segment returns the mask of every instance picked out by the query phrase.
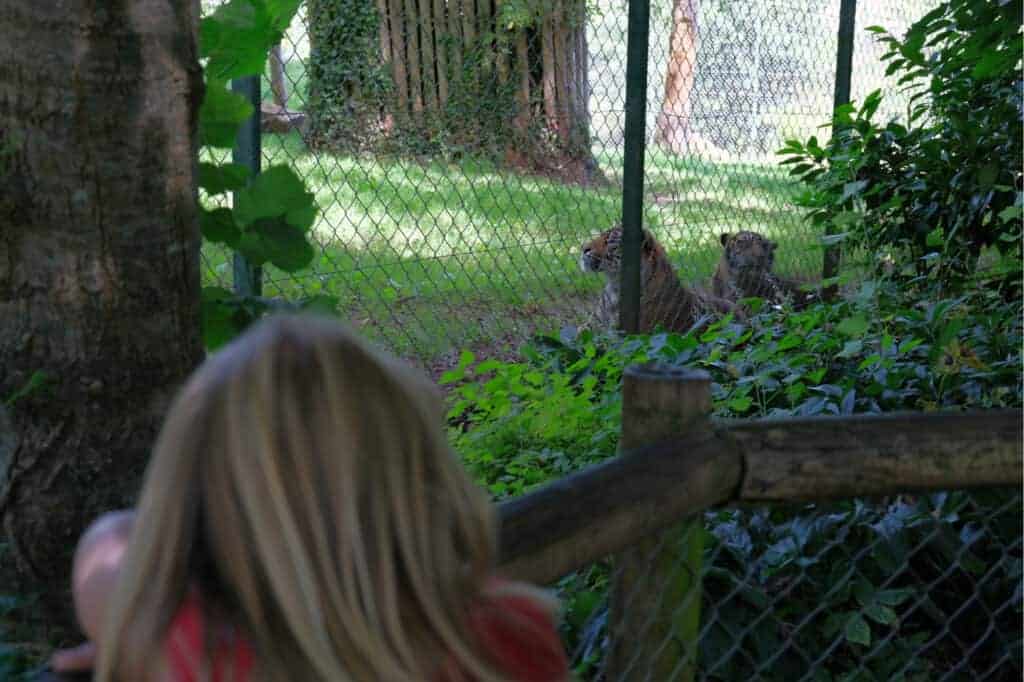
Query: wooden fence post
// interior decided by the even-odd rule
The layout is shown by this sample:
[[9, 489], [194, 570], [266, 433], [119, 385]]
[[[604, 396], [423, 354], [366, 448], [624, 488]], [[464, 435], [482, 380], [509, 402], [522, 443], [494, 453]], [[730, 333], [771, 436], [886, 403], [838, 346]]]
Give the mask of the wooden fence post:
[[[690, 682], [695, 676], [701, 605], [701, 569], [703, 550], [702, 521], [699, 517], [641, 541], [615, 558], [609, 618], [610, 646], [607, 677], [611, 680], [675, 680]], [[711, 406], [710, 377], [706, 372], [685, 370], [657, 364], [629, 367], [623, 377], [623, 404], [620, 451], [625, 452], [680, 436], [696, 437], [711, 431], [707, 417]]]

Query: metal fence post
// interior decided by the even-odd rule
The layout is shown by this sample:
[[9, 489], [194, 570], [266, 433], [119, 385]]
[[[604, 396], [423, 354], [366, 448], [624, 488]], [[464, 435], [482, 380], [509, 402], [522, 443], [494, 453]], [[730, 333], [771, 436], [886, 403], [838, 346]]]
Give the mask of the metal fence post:
[[[240, 127], [232, 155], [233, 162], [249, 167], [251, 179], [261, 171], [261, 132], [260, 128], [261, 116], [261, 85], [260, 76], [248, 76], [231, 81], [231, 90], [247, 98], [254, 107], [254, 114]], [[235, 293], [241, 296], [262, 296], [262, 268], [253, 266], [241, 255], [236, 253], [233, 260], [233, 281]]]
[[[850, 101], [856, 8], [856, 0], [841, 0], [839, 19], [834, 94], [834, 111]], [[839, 244], [828, 244], [824, 250], [822, 277], [825, 281], [838, 275], [841, 251]], [[837, 284], [832, 284], [824, 288], [823, 294], [826, 299], [834, 298], [837, 291]], [[830, 224], [826, 227], [826, 235], [834, 235], [834, 226]]]
[[[703, 520], [699, 516], [642, 541], [615, 557], [608, 626], [611, 640], [607, 674], [608, 680], [672, 680], [678, 682], [691, 682], [696, 676], [701, 613], [703, 542]], [[620, 451], [627, 452], [659, 443], [682, 434], [695, 439], [711, 433], [708, 417], [711, 409], [710, 375], [702, 371], [684, 370], [668, 366], [650, 364], [628, 368], [623, 377], [623, 406]]]
[[628, 20], [623, 174], [622, 245], [619, 327], [628, 334], [638, 331], [641, 290], [640, 258], [642, 235], [646, 106], [647, 102], [647, 72], [650, 0], [629, 0]]

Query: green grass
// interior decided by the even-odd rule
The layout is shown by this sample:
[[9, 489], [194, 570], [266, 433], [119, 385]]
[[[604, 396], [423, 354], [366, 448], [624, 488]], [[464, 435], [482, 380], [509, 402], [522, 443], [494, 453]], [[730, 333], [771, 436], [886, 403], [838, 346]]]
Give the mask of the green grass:
[[[309, 152], [297, 134], [263, 136], [264, 166], [285, 162], [296, 169], [316, 196], [322, 212], [313, 230], [318, 254], [310, 268], [294, 276], [267, 268], [265, 291], [270, 295], [293, 298], [325, 292], [340, 298], [342, 314], [400, 354], [429, 361], [459, 348], [516, 344], [537, 328], [547, 331], [584, 320], [604, 279], [580, 272], [577, 263], [579, 244], [618, 220], [621, 210], [621, 148], [598, 156], [610, 186], [584, 189], [541, 179], [509, 174], [481, 160], [415, 162]], [[767, 164], [717, 163], [667, 155], [652, 147], [648, 149], [644, 221], [664, 244], [684, 279], [697, 283], [708, 281], [720, 256], [719, 233], [752, 228], [778, 240], [777, 271], [814, 279], [821, 267], [817, 240], [790, 201], [794, 188], [783, 170]], [[309, 86], [305, 63], [310, 49], [303, 22], [297, 17], [283, 46], [290, 110], [304, 110]], [[621, 100], [618, 83], [599, 81], [612, 90], [595, 100], [593, 130], [617, 130], [621, 124], [621, 106], [596, 106]], [[228, 254], [206, 246], [206, 284], [231, 282]], [[603, 47], [610, 64], [625, 63], [621, 45], [609, 43]], [[270, 100], [269, 69], [263, 79], [263, 98]]]
[[[322, 210], [312, 234], [319, 255], [308, 269], [293, 276], [267, 267], [265, 293], [292, 298], [327, 292], [340, 298], [342, 314], [400, 354], [429, 361], [456, 348], [516, 344], [536, 329], [551, 331], [564, 324], [582, 322], [604, 280], [578, 271], [579, 244], [619, 220], [621, 195], [620, 158], [608, 154], [598, 159], [610, 182], [607, 187], [584, 188], [508, 173], [482, 160], [416, 162], [309, 152], [296, 133], [282, 136], [268, 134], [263, 137], [265, 164], [288, 163], [304, 178]], [[712, 163], [668, 156], [652, 148], [649, 152], [645, 222], [665, 245], [684, 278], [696, 282], [708, 280], [720, 255], [718, 233], [752, 228], [779, 240], [778, 270], [785, 273], [812, 273], [820, 261], [815, 242], [789, 201], [793, 188], [782, 170], [771, 166]], [[230, 282], [228, 254], [209, 245], [204, 248], [206, 284]]]

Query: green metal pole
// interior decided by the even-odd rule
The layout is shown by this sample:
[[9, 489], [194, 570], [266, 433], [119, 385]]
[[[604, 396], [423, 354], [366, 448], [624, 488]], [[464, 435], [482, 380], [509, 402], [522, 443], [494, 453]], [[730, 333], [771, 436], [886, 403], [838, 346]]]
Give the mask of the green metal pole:
[[620, 328], [627, 333], [634, 333], [638, 330], [641, 289], [640, 263], [642, 235], [646, 105], [650, 1], [646, 0], [630, 0], [628, 16], [623, 177], [621, 282], [620, 287]]
[[[247, 98], [254, 108], [254, 114], [240, 127], [232, 155], [232, 162], [247, 166], [253, 179], [261, 170], [261, 139], [260, 122], [261, 84], [259, 76], [248, 76], [231, 81], [231, 87], [233, 91]], [[233, 280], [235, 293], [241, 296], [262, 296], [262, 268], [250, 265], [242, 255], [235, 253], [233, 263]]]
[[[851, 89], [856, 7], [856, 0], [841, 0], [838, 33], [834, 98], [834, 111], [850, 101]], [[838, 276], [841, 252], [838, 244], [829, 244], [824, 251], [822, 275], [825, 280]], [[826, 286], [823, 292], [824, 299], [833, 299], [837, 292], [837, 284]], [[826, 229], [826, 235], [834, 235], [834, 226], [830, 224]], [[833, 135], [837, 132], [833, 129]]]

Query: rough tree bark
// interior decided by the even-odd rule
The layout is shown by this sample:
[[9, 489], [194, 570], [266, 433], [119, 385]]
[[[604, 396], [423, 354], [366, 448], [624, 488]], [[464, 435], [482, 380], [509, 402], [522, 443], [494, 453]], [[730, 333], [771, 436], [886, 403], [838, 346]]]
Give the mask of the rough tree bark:
[[[199, 234], [196, 203], [197, 112], [203, 89], [197, 47], [199, 0], [136, 0], [118, 3], [0, 1], [0, 305], [0, 477], [0, 522], [7, 549], [0, 557], [0, 582], [5, 590], [41, 594], [51, 617], [67, 624], [69, 557], [83, 525], [99, 512], [130, 504], [170, 396], [203, 356], [199, 326]], [[34, 377], [44, 379], [42, 386], [10, 401]]]
[[270, 81], [270, 85], [273, 96], [274, 103], [283, 108], [287, 108], [288, 102], [288, 91], [285, 76], [284, 65], [280, 42], [272, 47], [269, 53]]
[[695, 81], [698, 45], [698, 20], [699, 0], [673, 0], [672, 27], [662, 107], [656, 122], [655, 143], [673, 153], [680, 154], [689, 150], [691, 139], [690, 119], [692, 110], [690, 97]]
[[261, 127], [264, 132], [286, 133], [294, 129], [304, 130], [306, 118], [303, 112], [293, 111], [288, 108], [288, 102], [289, 96], [283, 55], [280, 43], [271, 48], [268, 55], [270, 89], [272, 94], [272, 101], [262, 101], [261, 106]]

